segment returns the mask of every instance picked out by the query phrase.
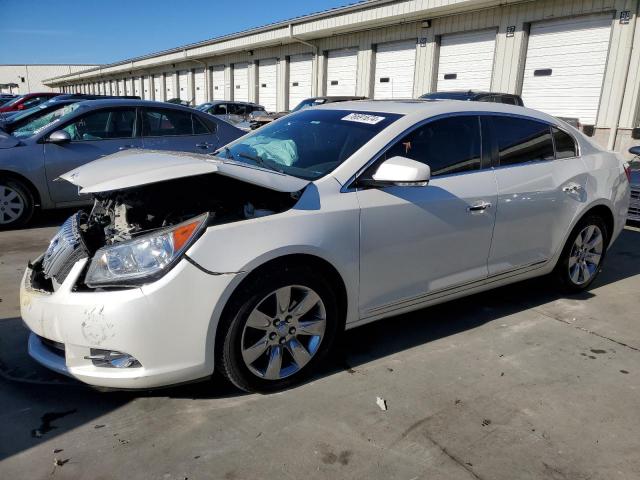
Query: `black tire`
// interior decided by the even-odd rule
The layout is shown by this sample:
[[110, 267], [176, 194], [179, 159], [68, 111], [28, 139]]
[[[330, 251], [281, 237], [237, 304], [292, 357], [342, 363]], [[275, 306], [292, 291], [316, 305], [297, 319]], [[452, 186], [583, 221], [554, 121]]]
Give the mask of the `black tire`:
[[[300, 265], [282, 265], [259, 273], [248, 279], [233, 295], [223, 313], [216, 337], [216, 368], [235, 386], [247, 392], [269, 393], [286, 389], [308, 378], [333, 349], [338, 335], [344, 324], [340, 316], [337, 299], [328, 281], [308, 267]], [[242, 356], [243, 333], [249, 316], [263, 301], [277, 289], [291, 285], [302, 286], [312, 289], [321, 299], [326, 315], [325, 331], [319, 346], [312, 358], [300, 370], [285, 378], [270, 380], [260, 377], [249, 369]]]
[[[20, 181], [9, 178], [0, 178], [0, 199], [7, 192], [13, 192], [17, 195], [22, 207], [21, 211], [16, 218], [11, 218], [5, 209], [12, 208], [8, 203], [0, 201], [0, 225], [0, 230], [10, 229], [20, 227], [28, 223], [33, 215], [35, 207], [34, 197], [29, 189]], [[14, 208], [13, 213], [17, 212]]]
[[[552, 274], [553, 279], [556, 284], [563, 292], [570, 293], [577, 293], [586, 290], [593, 282], [597, 277], [603, 267], [610, 236], [606, 223], [599, 215], [588, 215], [580, 220], [576, 225], [569, 236], [560, 256], [557, 264]], [[569, 264], [573, 248], [578, 236], [583, 230], [590, 226], [594, 226], [598, 228], [602, 234], [602, 251], [599, 263], [591, 277], [583, 283], [576, 283], [571, 277]]]

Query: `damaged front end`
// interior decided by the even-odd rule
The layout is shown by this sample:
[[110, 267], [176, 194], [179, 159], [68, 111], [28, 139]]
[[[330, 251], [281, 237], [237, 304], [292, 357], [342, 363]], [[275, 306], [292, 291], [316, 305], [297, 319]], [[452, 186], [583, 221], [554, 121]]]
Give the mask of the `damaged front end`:
[[209, 173], [108, 191], [93, 193], [94, 205], [90, 211], [79, 211], [67, 220], [51, 242], [45, 254], [31, 265], [31, 286], [37, 290], [53, 292], [64, 282], [72, 268], [79, 260], [88, 259], [84, 269], [73, 287], [75, 291], [134, 287], [154, 281], [171, 269], [183, 256], [187, 250], [209, 226], [241, 221], [282, 212], [290, 209], [297, 201], [301, 192], [282, 192], [215, 173]]

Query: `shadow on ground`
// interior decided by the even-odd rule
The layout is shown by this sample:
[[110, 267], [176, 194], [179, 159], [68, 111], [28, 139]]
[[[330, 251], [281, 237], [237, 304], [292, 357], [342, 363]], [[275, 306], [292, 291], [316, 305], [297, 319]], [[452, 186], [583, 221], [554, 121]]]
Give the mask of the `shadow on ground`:
[[[24, 421], [17, 422], [22, 432], [12, 432], [10, 428], [0, 435], [0, 460], [34, 446], [44, 438], [51, 438], [82, 425], [94, 423], [94, 428], [100, 428], [99, 418], [136, 398], [151, 397], [186, 398], [200, 400], [234, 397], [245, 395], [218, 377], [210, 381], [151, 391], [125, 392], [121, 391], [99, 392], [72, 380], [57, 375], [37, 365], [26, 354], [27, 331], [18, 317], [0, 320], [0, 423], [5, 415], [24, 415]], [[535, 279], [408, 314], [390, 318], [347, 332], [342, 345], [327, 367], [317, 374], [315, 379], [332, 375], [345, 370], [350, 371], [365, 363], [446, 337], [561, 298], [544, 279]], [[626, 229], [608, 255], [606, 267], [593, 287], [603, 286], [640, 274], [640, 230]], [[570, 298], [585, 299], [595, 294], [586, 292]], [[7, 441], [9, 435], [13, 441]]]

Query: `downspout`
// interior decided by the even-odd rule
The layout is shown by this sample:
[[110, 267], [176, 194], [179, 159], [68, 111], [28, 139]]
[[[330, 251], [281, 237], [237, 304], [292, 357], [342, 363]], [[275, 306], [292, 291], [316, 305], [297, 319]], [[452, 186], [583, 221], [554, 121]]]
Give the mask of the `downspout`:
[[635, 38], [635, 34], [638, 14], [638, 7], [637, 5], [633, 21], [632, 28], [629, 51], [626, 62], [624, 76], [624, 82], [622, 88], [620, 100], [617, 109], [617, 113], [615, 118], [615, 122], [610, 133], [607, 145], [607, 150], [613, 150], [615, 146], [615, 143], [619, 128], [619, 124], [621, 117], [627, 85], [630, 66], [632, 59]]
[[[288, 27], [289, 31], [289, 39], [307, 46], [311, 47], [313, 50], [315, 69], [315, 74], [312, 79], [312, 94], [317, 94], [318, 90], [318, 86], [317, 84], [319, 76], [318, 72], [319, 64], [319, 47], [309, 42], [307, 42], [298, 38], [293, 35], [293, 25], [289, 23]], [[288, 107], [291, 108], [291, 106]]]
[[314, 53], [317, 57], [318, 51], [318, 46], [300, 39], [294, 36], [293, 33], [293, 25], [289, 23], [288, 27], [289, 31], [289, 38], [294, 41], [310, 47], [314, 49]]

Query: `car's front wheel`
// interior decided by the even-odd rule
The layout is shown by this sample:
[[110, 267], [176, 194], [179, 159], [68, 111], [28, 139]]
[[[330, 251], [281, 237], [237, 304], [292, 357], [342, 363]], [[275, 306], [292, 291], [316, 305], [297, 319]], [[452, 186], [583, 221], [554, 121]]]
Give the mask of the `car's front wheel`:
[[314, 369], [327, 355], [334, 343], [339, 323], [337, 300], [328, 281], [305, 266], [290, 266], [256, 276], [241, 288], [226, 310], [221, 322], [219, 333], [224, 336], [219, 344], [218, 364], [223, 374], [234, 384], [245, 391], [265, 393], [284, 389], [308, 377]]
[[598, 275], [602, 267], [608, 243], [608, 234], [607, 227], [602, 218], [596, 215], [590, 215], [578, 222], [568, 239], [554, 272], [557, 281], [563, 290], [571, 292], [579, 292], [589, 287]]
[[12, 228], [21, 226], [28, 222], [34, 211], [34, 199], [28, 188], [27, 188], [20, 182], [16, 180], [0, 178], [0, 229]]

